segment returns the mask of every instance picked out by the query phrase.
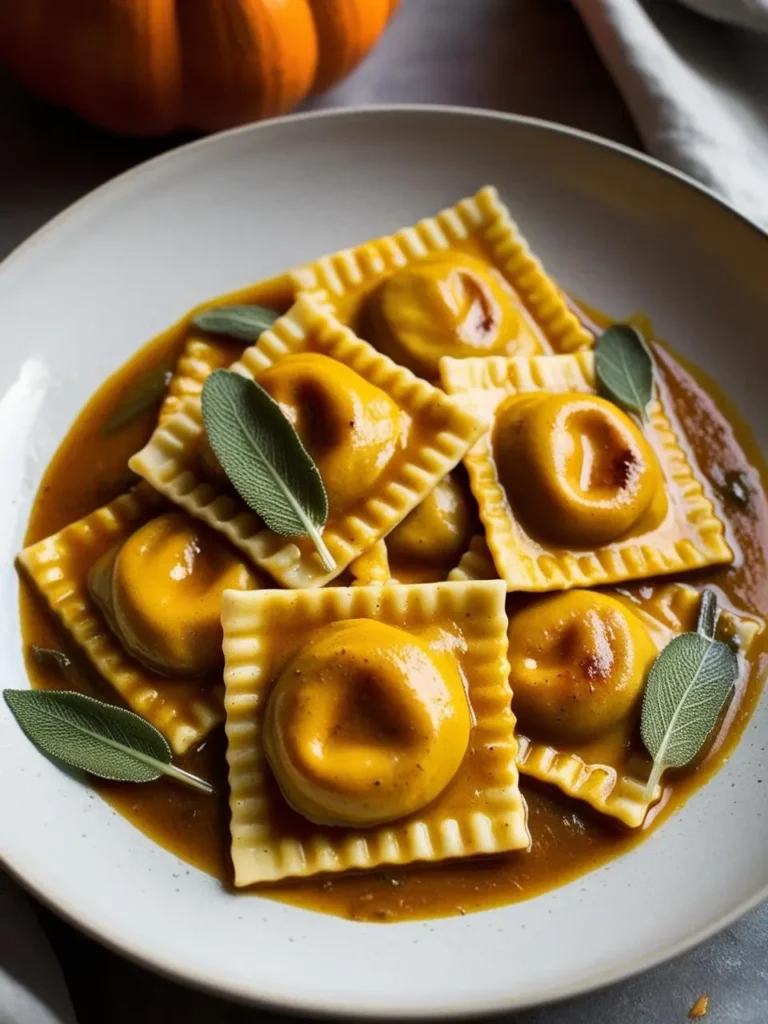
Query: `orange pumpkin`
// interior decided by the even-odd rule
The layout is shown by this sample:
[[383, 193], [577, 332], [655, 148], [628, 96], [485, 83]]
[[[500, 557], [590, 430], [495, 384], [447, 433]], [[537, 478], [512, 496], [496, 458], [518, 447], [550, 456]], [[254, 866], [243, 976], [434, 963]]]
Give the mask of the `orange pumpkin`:
[[120, 132], [150, 135], [187, 127], [210, 131], [286, 112], [315, 90], [324, 89], [349, 72], [375, 43], [401, 0], [63, 0], [0, 0], [0, 58], [30, 89], [104, 127]]

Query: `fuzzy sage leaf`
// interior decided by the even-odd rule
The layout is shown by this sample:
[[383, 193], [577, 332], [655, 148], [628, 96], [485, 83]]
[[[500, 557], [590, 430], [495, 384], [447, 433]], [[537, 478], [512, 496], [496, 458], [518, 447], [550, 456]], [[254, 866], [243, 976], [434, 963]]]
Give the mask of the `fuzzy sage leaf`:
[[649, 348], [640, 332], [628, 324], [615, 324], [604, 331], [597, 340], [595, 351], [595, 370], [600, 394], [627, 411], [636, 413], [644, 422], [647, 418], [646, 410], [652, 396], [653, 384], [653, 363]]
[[160, 732], [133, 712], [113, 706], [72, 691], [17, 690], [7, 689], [2, 692], [6, 703], [27, 737], [44, 753], [69, 765], [105, 779], [141, 783], [154, 781], [164, 774], [202, 792], [213, 793], [213, 787], [209, 783], [172, 765], [172, 750]]
[[104, 432], [108, 434], [116, 433], [129, 423], [145, 413], [157, 407], [165, 396], [172, 374], [170, 369], [158, 367], [137, 380], [127, 391], [104, 425]]
[[715, 597], [713, 591], [705, 591], [698, 619], [697, 632], [685, 633], [672, 639], [656, 658], [649, 672], [643, 701], [641, 719], [641, 734], [643, 742], [654, 761], [645, 792], [646, 799], [651, 798], [664, 770], [669, 767], [684, 767], [696, 757], [717, 723], [723, 709], [732, 696], [739, 669], [736, 655], [728, 645], [713, 639], [716, 616]]
[[72, 660], [61, 650], [46, 648], [31, 644], [30, 651], [36, 664], [45, 670], [52, 669], [72, 683], [77, 682], [77, 674]]
[[717, 602], [715, 593], [710, 589], [705, 589], [701, 595], [696, 627], [696, 632], [710, 640], [714, 639], [717, 615]]
[[310, 536], [327, 571], [333, 571], [335, 563], [320, 534], [328, 516], [328, 499], [320, 473], [301, 441], [296, 431], [273, 398], [256, 382], [231, 371], [217, 369], [206, 380], [202, 394], [202, 414], [206, 432], [213, 451], [232, 484], [249, 507], [258, 514], [273, 532], [286, 536]]
[[211, 333], [223, 335], [250, 343], [257, 342], [262, 333], [271, 327], [280, 315], [276, 311], [257, 305], [227, 305], [202, 311], [194, 316], [192, 320], [193, 325], [199, 329]]

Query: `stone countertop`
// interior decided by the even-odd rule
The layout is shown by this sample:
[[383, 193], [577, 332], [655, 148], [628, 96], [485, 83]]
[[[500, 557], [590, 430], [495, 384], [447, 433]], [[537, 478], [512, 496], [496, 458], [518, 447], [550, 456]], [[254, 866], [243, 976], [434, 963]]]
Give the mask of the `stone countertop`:
[[[435, 102], [502, 109], [568, 124], [638, 148], [639, 139], [621, 100], [567, 0], [406, 0], [383, 42], [363, 66], [335, 89], [307, 105], [313, 108], [384, 102]], [[0, 72], [0, 196], [0, 259], [56, 213], [112, 176], [188, 138], [133, 140], [109, 136], [31, 98]], [[685, 1024], [691, 1006], [703, 992], [711, 997], [705, 1024], [765, 1024], [768, 1019], [768, 907], [763, 907], [704, 945], [669, 964], [595, 994], [508, 1018], [512, 1024]], [[131, 964], [83, 936], [40, 907], [43, 924], [62, 963], [80, 1024], [160, 1024], [173, 1019], [192, 1024], [242, 1024], [278, 1016], [245, 1009], [182, 987]]]

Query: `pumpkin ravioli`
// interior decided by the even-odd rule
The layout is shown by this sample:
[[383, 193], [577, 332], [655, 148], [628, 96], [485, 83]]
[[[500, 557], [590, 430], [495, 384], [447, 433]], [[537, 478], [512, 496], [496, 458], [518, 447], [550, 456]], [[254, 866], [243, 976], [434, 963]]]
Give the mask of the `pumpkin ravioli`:
[[533, 255], [494, 187], [489, 186], [434, 216], [395, 233], [322, 258], [290, 272], [296, 290], [309, 295], [379, 349], [428, 380], [439, 379], [438, 363], [441, 356], [528, 355], [540, 352], [569, 352], [593, 346], [594, 336], [575, 315], [564, 296]]
[[391, 572], [387, 547], [384, 540], [379, 540], [350, 563], [349, 571], [353, 579], [352, 586], [366, 586], [383, 585], [391, 582]]
[[515, 762], [514, 717], [510, 709], [504, 585], [498, 581], [282, 591], [225, 592], [223, 604], [225, 675], [232, 846], [236, 886], [290, 877], [527, 849], [530, 842]]
[[465, 458], [493, 561], [510, 590], [545, 591], [604, 584], [694, 569], [734, 560], [723, 526], [678, 437], [659, 395], [650, 403], [648, 420], [642, 430], [618, 407], [597, 396], [593, 352], [527, 358], [444, 359], [441, 364], [443, 387], [477, 415], [484, 415], [489, 429]]
[[[638, 744], [637, 752], [627, 755], [629, 734], [636, 728], [636, 717], [625, 726], [605, 730], [608, 734], [569, 750], [566, 745], [534, 739], [526, 733], [525, 713], [520, 711], [523, 690], [519, 686], [512, 706], [517, 715], [518, 765], [521, 774], [556, 786], [569, 797], [585, 801], [595, 809], [633, 828], [641, 825], [650, 806], [661, 795], [661, 787], [650, 801], [643, 795], [651, 761]], [[637, 667], [642, 670], [635, 679], [644, 679], [649, 654], [654, 655], [677, 634], [695, 629], [700, 599], [699, 591], [684, 583], [654, 583], [630, 590], [611, 588], [601, 591], [571, 591], [580, 603], [571, 617], [583, 622], [590, 613], [599, 618], [601, 601], [620, 602], [627, 611], [631, 628], [635, 616], [641, 624], [628, 639], [633, 644], [644, 630], [654, 646]], [[512, 665], [516, 653], [524, 659], [531, 654], [524, 649], [537, 625], [551, 628], [555, 619], [568, 620], [568, 609], [562, 606], [569, 600], [569, 593], [529, 599], [528, 612], [522, 624], [511, 609], [509, 658]], [[717, 638], [731, 644], [739, 653], [742, 682], [747, 676], [747, 656], [763, 625], [758, 619], [726, 606], [717, 621]], [[495, 579], [496, 569], [483, 536], [474, 536], [458, 567], [448, 577], [454, 581]], [[620, 636], [622, 631], [609, 621], [606, 635]], [[596, 639], [594, 634], [581, 637], [586, 646]], [[546, 675], [555, 676], [552, 664], [547, 664]], [[600, 723], [587, 704], [590, 720]], [[520, 600], [511, 594], [507, 601], [514, 603]], [[562, 643], [562, 635], [555, 638], [555, 646]], [[510, 687], [516, 687], [513, 671]]]
[[[217, 663], [204, 679], [174, 678], [140, 660], [142, 650], [150, 650], [155, 658], [160, 657], [165, 639], [173, 648], [184, 642], [183, 609], [176, 606], [169, 610], [168, 632], [163, 631], [159, 605], [153, 605], [160, 581], [151, 581], [152, 562], [148, 565], [139, 552], [133, 549], [119, 581], [126, 596], [119, 609], [134, 644], [131, 654], [110, 625], [116, 609], [107, 610], [93, 592], [93, 578], [110, 560], [109, 573], [113, 571], [114, 553], [125, 549], [132, 539], [163, 520], [164, 501], [145, 483], [49, 537], [26, 548], [17, 558], [21, 569], [89, 661], [129, 707], [161, 731], [178, 755], [197, 743], [223, 719], [217, 630], [218, 600], [211, 614], [212, 639], [199, 622], [192, 648], [215, 652]], [[158, 556], [158, 545], [168, 541], [167, 535], [154, 539], [149, 557]], [[247, 570], [243, 585], [255, 586], [255, 579]], [[210, 668], [206, 661], [202, 666], [192, 663], [193, 672]], [[113, 590], [96, 585], [96, 591]]]
[[498, 579], [498, 574], [484, 536], [478, 534], [471, 538], [468, 548], [462, 555], [457, 566], [448, 575], [448, 581], [456, 581]]
[[485, 427], [477, 417], [464, 411], [457, 402], [381, 354], [305, 297], [260, 337], [230, 369], [263, 384], [291, 420], [314, 459], [329, 497], [330, 515], [322, 536], [337, 565], [334, 571], [326, 571], [309, 538], [287, 538], [271, 533], [234, 493], [207, 449], [199, 398], [189, 397], [181, 412], [159, 425], [146, 447], [132, 458], [128, 465], [172, 501], [226, 535], [236, 547], [283, 585], [292, 588], [323, 586], [401, 522], [457, 464]]
[[[476, 508], [467, 483], [455, 472], [445, 477], [436, 487], [386, 538], [370, 548], [350, 564], [349, 570], [357, 584], [399, 583], [403, 584], [441, 582], [448, 578], [463, 551], [476, 524]], [[494, 569], [487, 578], [498, 578]]]
[[[632, 828], [641, 826], [650, 807], [662, 794], [661, 784], [649, 799], [644, 793], [652, 762], [637, 738], [640, 704], [648, 670], [659, 651], [675, 636], [695, 628], [700, 599], [699, 591], [684, 584], [659, 584], [633, 593], [617, 589], [602, 591], [574, 591], [540, 597], [521, 611], [511, 613], [509, 629], [510, 686], [514, 689], [513, 708], [518, 719], [518, 766], [521, 774], [554, 785], [566, 795], [590, 804], [594, 809]], [[745, 656], [762, 627], [758, 620], [731, 609], [723, 609], [718, 620], [717, 638], [733, 645], [738, 651], [742, 686], [747, 675]], [[556, 669], [558, 654], [565, 648], [579, 656], [578, 662]]]
[[226, 339], [216, 340], [193, 333], [186, 341], [169, 381], [167, 393], [160, 409], [158, 421], [161, 425], [182, 409], [186, 399], [200, 396], [205, 379], [216, 369], [229, 367], [242, 352], [245, 344]]

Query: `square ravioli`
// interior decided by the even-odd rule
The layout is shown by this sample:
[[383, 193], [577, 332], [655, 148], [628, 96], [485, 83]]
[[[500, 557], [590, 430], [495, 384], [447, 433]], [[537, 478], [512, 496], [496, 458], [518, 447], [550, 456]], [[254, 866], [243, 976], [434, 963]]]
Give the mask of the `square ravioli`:
[[233, 860], [236, 886], [325, 873], [528, 849], [527, 809], [519, 791], [513, 716], [510, 706], [503, 583], [496, 581], [224, 594], [223, 611], [228, 752]]
[[224, 718], [220, 677], [203, 685], [199, 682], [172, 679], [148, 668], [127, 652], [109, 627], [88, 586], [89, 574], [96, 563], [161, 512], [166, 503], [147, 485], [142, 485], [49, 537], [26, 548], [18, 557], [19, 567], [73, 640], [104, 680], [111, 685], [128, 707], [152, 724], [165, 736], [175, 753], [181, 754], [200, 741]]
[[[632, 828], [641, 827], [650, 807], [662, 796], [662, 783], [649, 800], [644, 793], [652, 762], [638, 735], [639, 711], [637, 705], [648, 670], [659, 651], [675, 636], [695, 629], [701, 594], [692, 587], [680, 584], [656, 584], [635, 590], [575, 591], [536, 598], [519, 611], [511, 610], [509, 632], [510, 686], [514, 690], [513, 707], [518, 719], [518, 767], [521, 774], [555, 786], [563, 793]], [[745, 659], [762, 625], [755, 617], [725, 607], [718, 618], [716, 637], [731, 644], [739, 655], [741, 687], [749, 671]], [[610, 644], [611, 678], [621, 680], [609, 693], [598, 685], [600, 650]], [[553, 673], [559, 650], [566, 646], [579, 657], [578, 672]], [[543, 739], [540, 730], [546, 721], [562, 738]], [[541, 671], [547, 672], [547, 687], [541, 687]], [[582, 694], [587, 700], [575, 702], [567, 699]], [[581, 688], [582, 674], [589, 690]]]
[[605, 584], [679, 572], [732, 561], [734, 556], [725, 538], [725, 528], [694, 469], [658, 392], [650, 404], [642, 432], [624, 411], [596, 394], [594, 352], [526, 358], [444, 359], [440, 365], [445, 391], [461, 399], [466, 409], [484, 417], [490, 429], [466, 456], [465, 462], [496, 569], [510, 590], [545, 591]]
[[[357, 582], [406, 584], [444, 582], [454, 569], [479, 525], [476, 505], [463, 467], [458, 467], [454, 472], [446, 476], [414, 510], [382, 541], [370, 548], [350, 565], [349, 571]], [[494, 570], [487, 578], [499, 578]]]
[[499, 577], [484, 535], [476, 535], [471, 538], [468, 548], [462, 555], [457, 566], [448, 575], [448, 581], [487, 580], [498, 579]]
[[438, 381], [440, 356], [528, 355], [540, 352], [569, 352], [594, 345], [595, 336], [537, 260], [493, 187], [489, 186], [436, 215], [389, 235], [314, 261], [290, 273], [297, 292], [307, 293], [376, 347], [426, 379]]
[[188, 397], [182, 411], [160, 425], [144, 449], [131, 458], [128, 466], [173, 502], [227, 536], [232, 543], [282, 585], [290, 588], [321, 587], [341, 573], [355, 558], [396, 527], [457, 464], [485, 427], [481, 420], [462, 409], [459, 403], [381, 354], [309, 300], [302, 299], [252, 346], [231, 369], [260, 383], [295, 416], [297, 430], [315, 458], [329, 497], [330, 513], [322, 537], [335, 562], [335, 571], [325, 569], [309, 537], [282, 537], [268, 530], [203, 456], [205, 437], [199, 397]]
[[186, 399], [199, 397], [206, 379], [215, 369], [228, 367], [238, 359], [246, 345], [229, 339], [215, 339], [193, 333], [186, 341], [172, 374], [167, 391], [159, 412], [158, 423], [162, 424], [171, 418], [182, 409]]

